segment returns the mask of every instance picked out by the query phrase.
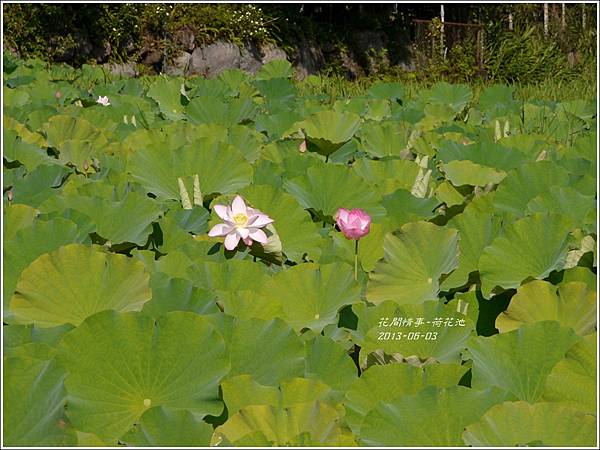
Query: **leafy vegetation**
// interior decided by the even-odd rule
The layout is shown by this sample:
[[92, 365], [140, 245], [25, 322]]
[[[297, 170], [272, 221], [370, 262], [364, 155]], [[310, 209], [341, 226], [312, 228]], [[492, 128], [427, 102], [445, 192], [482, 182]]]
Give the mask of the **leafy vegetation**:
[[[281, 59], [265, 65], [254, 78], [234, 69], [213, 79], [165, 77], [110, 79], [102, 68], [84, 64], [80, 69], [5, 56], [3, 93], [4, 385], [4, 444], [11, 446], [467, 446], [596, 446], [596, 405], [597, 137], [596, 98], [564, 99], [519, 97], [510, 85], [472, 87], [442, 82], [426, 87], [379, 81], [352, 93], [319, 91], [319, 77], [295, 85], [290, 63]], [[348, 240], [336, 226], [337, 209], [362, 209], [372, 220], [358, 243]], [[227, 223], [246, 224], [248, 209], [265, 224], [226, 248], [221, 237], [232, 233]]]

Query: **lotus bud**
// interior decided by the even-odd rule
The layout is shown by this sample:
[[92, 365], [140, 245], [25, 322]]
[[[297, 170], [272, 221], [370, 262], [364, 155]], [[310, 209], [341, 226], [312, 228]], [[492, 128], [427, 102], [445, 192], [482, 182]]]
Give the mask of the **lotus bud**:
[[189, 195], [182, 179], [183, 178], [178, 178], [178, 182], [179, 186], [181, 200], [183, 208], [184, 209], [192, 209], [192, 205], [190, 201]]
[[12, 189], [7, 192], [7, 198], [9, 202], [12, 202], [14, 195]]
[[350, 210], [350, 211], [341, 207], [337, 212], [335, 218], [337, 224], [346, 239], [353, 240], [359, 239], [367, 235], [370, 231], [371, 217], [364, 210], [357, 208]]
[[508, 119], [505, 123], [503, 135], [503, 137], [506, 137], [510, 135], [510, 125]]
[[83, 169], [86, 173], [87, 172], [89, 168], [89, 164], [87, 160], [84, 160], [83, 163]]
[[60, 99], [62, 95], [60, 91], [61, 90], [57, 90], [55, 94], [55, 98], [58, 100]]
[[198, 206], [202, 206], [203, 204], [203, 199], [200, 187], [199, 177], [197, 173], [194, 178], [193, 195], [193, 199], [194, 205]]
[[501, 126], [498, 120], [496, 120], [495, 123], [495, 128], [494, 141], [496, 142], [502, 137], [502, 133]]
[[127, 115], [123, 115], [123, 123], [127, 125], [128, 123], [128, 119]]
[[538, 156], [536, 159], [536, 162], [543, 161], [541, 160], [546, 160], [548, 156], [548, 154], [546, 150], [543, 150]]
[[137, 127], [137, 124], [135, 116], [136, 115], [132, 115], [131, 118], [131, 124], [135, 127]]
[[305, 138], [299, 145], [298, 149], [300, 153], [305, 153], [307, 150], [307, 142]]

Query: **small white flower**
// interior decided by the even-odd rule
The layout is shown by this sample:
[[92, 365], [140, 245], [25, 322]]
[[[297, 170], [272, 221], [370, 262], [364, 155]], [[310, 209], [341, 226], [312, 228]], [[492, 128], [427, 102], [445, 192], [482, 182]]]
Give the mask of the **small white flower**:
[[96, 102], [104, 106], [108, 106], [111, 105], [107, 96], [99, 96]]

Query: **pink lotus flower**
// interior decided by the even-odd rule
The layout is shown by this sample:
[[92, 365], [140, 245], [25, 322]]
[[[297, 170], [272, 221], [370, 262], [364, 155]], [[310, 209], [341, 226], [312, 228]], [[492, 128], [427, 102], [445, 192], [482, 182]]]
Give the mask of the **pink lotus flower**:
[[111, 105], [111, 104], [108, 97], [106, 96], [99, 96], [96, 102], [96, 103], [100, 104], [104, 106], [108, 106]]
[[356, 208], [349, 211], [341, 207], [337, 212], [335, 218], [336, 222], [346, 239], [352, 240], [356, 240], [361, 238], [368, 234], [370, 230], [371, 218], [364, 210]]
[[251, 246], [253, 241], [263, 244], [267, 243], [266, 233], [260, 229], [273, 222], [273, 220], [258, 210], [248, 207], [242, 198], [238, 195], [234, 199], [230, 206], [220, 205], [214, 205], [214, 211], [225, 223], [215, 225], [208, 233], [209, 237], [225, 236], [224, 246], [227, 250], [231, 250], [235, 249], [241, 239], [246, 245]]

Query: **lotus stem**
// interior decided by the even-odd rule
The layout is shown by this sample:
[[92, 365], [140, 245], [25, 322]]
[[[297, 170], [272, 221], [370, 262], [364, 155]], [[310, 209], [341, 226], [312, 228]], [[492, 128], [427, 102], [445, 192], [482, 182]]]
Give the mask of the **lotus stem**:
[[358, 247], [359, 241], [358, 238], [355, 242], [355, 248], [354, 275], [355, 281], [357, 281], [358, 273]]

